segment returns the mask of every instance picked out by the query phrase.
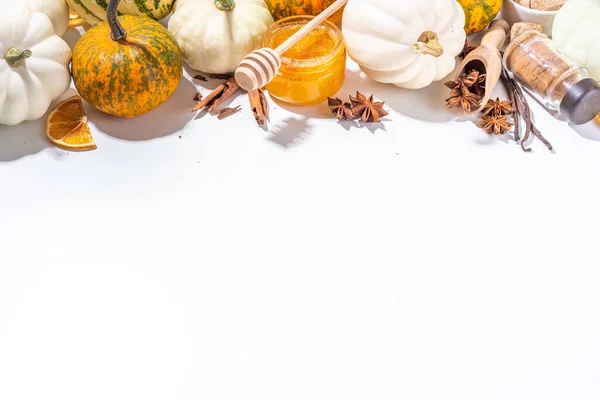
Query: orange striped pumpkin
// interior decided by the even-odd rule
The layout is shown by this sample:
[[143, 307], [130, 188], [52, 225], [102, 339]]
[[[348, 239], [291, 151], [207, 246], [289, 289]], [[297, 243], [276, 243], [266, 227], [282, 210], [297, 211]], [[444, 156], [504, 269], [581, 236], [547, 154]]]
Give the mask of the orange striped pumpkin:
[[146, 17], [128, 16], [117, 17], [117, 7], [120, 0], [111, 0], [108, 6], [107, 21], [98, 23], [79, 39], [73, 51], [72, 72], [75, 85], [81, 97], [98, 110], [115, 116], [134, 117], [148, 112], [156, 108], [170, 97], [178, 87], [183, 73], [181, 51], [174, 37], [159, 23]]
[[[286, 17], [298, 15], [317, 15], [336, 1], [334, 0], [265, 0], [266, 3], [275, 21]], [[343, 10], [340, 10], [329, 19], [339, 26], [342, 20]]]

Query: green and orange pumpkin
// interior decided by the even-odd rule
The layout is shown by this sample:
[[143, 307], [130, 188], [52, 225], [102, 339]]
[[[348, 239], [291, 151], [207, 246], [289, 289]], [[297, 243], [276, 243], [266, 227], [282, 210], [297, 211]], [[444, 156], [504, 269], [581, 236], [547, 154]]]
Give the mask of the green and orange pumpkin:
[[[275, 21], [286, 17], [298, 15], [317, 15], [336, 1], [334, 0], [265, 0], [266, 3]], [[330, 20], [339, 26], [342, 20], [343, 10], [340, 10], [331, 17]]]
[[72, 72], [75, 85], [81, 97], [98, 110], [115, 116], [134, 117], [152, 111], [169, 98], [178, 87], [183, 73], [181, 51], [173, 35], [160, 24], [150, 18], [124, 15], [118, 18], [117, 9], [120, 0], [111, 0], [107, 9], [107, 21], [98, 23], [79, 39], [73, 51]]
[[467, 34], [479, 32], [486, 28], [496, 17], [502, 7], [503, 0], [457, 0], [461, 5], [465, 13], [465, 30]]

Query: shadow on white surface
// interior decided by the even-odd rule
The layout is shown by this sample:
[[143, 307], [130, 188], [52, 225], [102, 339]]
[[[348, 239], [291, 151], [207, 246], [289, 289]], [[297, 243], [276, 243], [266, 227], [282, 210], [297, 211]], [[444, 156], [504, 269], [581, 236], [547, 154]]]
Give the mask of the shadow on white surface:
[[[412, 90], [404, 89], [391, 85], [378, 83], [370, 80], [361, 72], [348, 69], [346, 73], [346, 80], [342, 88], [335, 96], [344, 101], [348, 101], [348, 96], [354, 96], [357, 91], [368, 96], [374, 94], [376, 99], [385, 102], [385, 107], [413, 119], [429, 122], [440, 123], [456, 120], [460, 115], [446, 108], [444, 99], [448, 96], [448, 89], [444, 86], [443, 81], [437, 82], [422, 90]], [[279, 101], [271, 97], [275, 109], [279, 108], [306, 117], [316, 119], [329, 119], [334, 118], [326, 102], [312, 106], [296, 106]], [[348, 131], [354, 127], [366, 128], [373, 133], [379, 129], [385, 130], [383, 124], [364, 123], [360, 121], [343, 121], [339, 123]]]
[[[48, 112], [41, 118], [34, 121], [26, 121], [15, 126], [10, 126], [0, 125], [0, 162], [7, 162], [17, 160], [26, 156], [35, 154], [46, 148], [50, 147], [54, 148], [53, 144], [46, 138], [45, 131], [45, 122]], [[51, 103], [49, 110], [51, 110], [60, 102], [68, 98], [77, 94], [76, 89], [70, 88], [67, 92]], [[66, 153], [62, 150], [56, 148], [59, 154]]]
[[354, 95], [357, 90], [366, 95], [374, 94], [380, 101], [384, 101], [386, 106], [401, 114], [414, 119], [428, 122], [441, 123], [455, 120], [458, 117], [456, 113], [446, 109], [444, 101], [448, 94], [448, 89], [444, 86], [443, 81], [436, 82], [423, 89], [417, 90], [402, 89], [393, 85], [382, 84], [374, 82], [368, 79], [362, 72], [353, 69], [347, 71], [346, 80], [344, 85], [337, 96], [345, 100], [349, 94]]
[[45, 137], [44, 129], [45, 117], [38, 120], [24, 122], [16, 126], [8, 126], [0, 125], [0, 163], [3, 162], [13, 161], [29, 155], [35, 154], [52, 144]]
[[309, 138], [314, 127], [309, 124], [307, 118], [298, 119], [292, 118], [288, 118], [279, 122], [271, 128], [270, 132], [271, 134], [267, 139], [285, 149], [288, 149], [302, 143]]
[[383, 118], [382, 121], [378, 123], [364, 122], [361, 120], [349, 120], [351, 121], [342, 120], [338, 121], [338, 124], [343, 127], [346, 131], [350, 131], [352, 128], [365, 129], [369, 131], [373, 134], [380, 130], [387, 132], [384, 123], [389, 120], [387, 118]]
[[598, 123], [596, 119], [587, 124], [576, 126], [578, 125], [569, 124], [570, 128], [574, 130], [578, 135], [588, 140], [595, 141], [600, 141], [600, 123]]
[[196, 70], [188, 66], [185, 61], [183, 65], [185, 73], [189, 75], [192, 80], [192, 83], [204, 90], [200, 90], [205, 96], [220, 85], [226, 82], [226, 80], [212, 79], [207, 79], [206, 81], [198, 79], [192, 79], [195, 77], [199, 75], [205, 76], [209, 74], [207, 74]]
[[163, 104], [155, 110], [147, 114], [130, 119], [108, 115], [97, 110], [86, 104], [86, 111], [89, 121], [95, 125], [98, 130], [108, 135], [122, 140], [137, 141], [149, 140], [170, 135], [183, 129], [188, 122], [193, 121], [194, 115], [191, 111], [195, 104], [193, 99], [197, 91], [194, 85], [184, 77], [175, 93]]
[[[385, 102], [386, 109], [391, 109], [405, 116], [422, 121], [441, 123], [457, 119], [457, 114], [447, 109], [444, 101], [448, 94], [448, 89], [443, 85], [444, 80], [434, 83], [426, 88], [418, 90], [403, 89], [393, 85], [377, 83], [369, 79], [354, 66], [346, 70], [346, 81], [336, 96], [344, 101], [348, 101], [348, 95], [354, 96], [357, 91], [368, 96], [374, 94], [377, 100]], [[313, 106], [295, 106], [272, 99], [274, 104], [283, 109], [310, 118], [331, 119], [332, 115], [326, 102]], [[349, 129], [350, 123], [343, 127]]]
[[334, 118], [326, 102], [321, 103], [316, 105], [307, 106], [303, 106], [295, 105], [283, 102], [269, 95], [269, 100], [273, 110], [281, 109], [285, 110], [303, 117], [318, 119], [329, 119]]

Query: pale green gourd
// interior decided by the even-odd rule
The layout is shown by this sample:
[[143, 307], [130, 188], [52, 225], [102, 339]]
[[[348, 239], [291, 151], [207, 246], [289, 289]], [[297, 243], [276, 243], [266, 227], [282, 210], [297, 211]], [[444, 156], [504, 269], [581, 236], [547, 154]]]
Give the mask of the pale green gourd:
[[591, 77], [600, 82], [600, 0], [569, 0], [555, 16], [552, 34], [553, 40], [561, 51], [581, 64], [587, 69]]

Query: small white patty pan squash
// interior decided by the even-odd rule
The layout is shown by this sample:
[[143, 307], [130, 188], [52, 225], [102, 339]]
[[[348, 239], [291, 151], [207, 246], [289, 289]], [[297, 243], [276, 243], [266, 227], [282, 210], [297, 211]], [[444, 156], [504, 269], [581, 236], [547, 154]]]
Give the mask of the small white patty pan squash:
[[191, 68], [208, 73], [233, 73], [241, 60], [247, 55], [261, 46], [265, 30], [275, 22], [263, 0], [178, 0], [175, 5], [173, 14], [170, 19], [168, 29], [174, 35], [182, 50], [185, 59]]
[[[156, 20], [160, 20], [166, 17], [172, 10], [174, 0], [130, 0], [119, 3], [118, 11], [123, 15], [144, 16]], [[66, 0], [69, 6], [82, 18], [92, 25], [102, 21], [106, 20], [106, 9], [110, 0]]]
[[0, 124], [15, 125], [27, 120], [40, 119], [48, 109], [52, 101], [58, 98], [68, 90], [71, 80], [69, 65], [71, 58], [71, 50], [67, 43], [54, 33], [54, 29], [50, 20], [45, 14], [30, 11], [23, 5], [14, 4], [11, 8], [3, 10], [0, 14]]
[[465, 17], [463, 9], [456, 0], [351, 0], [345, 8], [342, 27], [350, 57], [358, 63], [365, 74], [371, 79], [379, 82], [395, 84], [400, 87], [411, 89], [419, 89], [443, 79], [454, 70], [457, 56], [463, 48], [466, 36], [464, 29]]
[[55, 32], [58, 36], [63, 36], [68, 29], [69, 17], [69, 12], [67, 3], [63, 0], [0, 0], [0, 10], [5, 10], [12, 7], [16, 4], [21, 4], [27, 6], [30, 11], [39, 12], [43, 13], [49, 17], [53, 25]]

